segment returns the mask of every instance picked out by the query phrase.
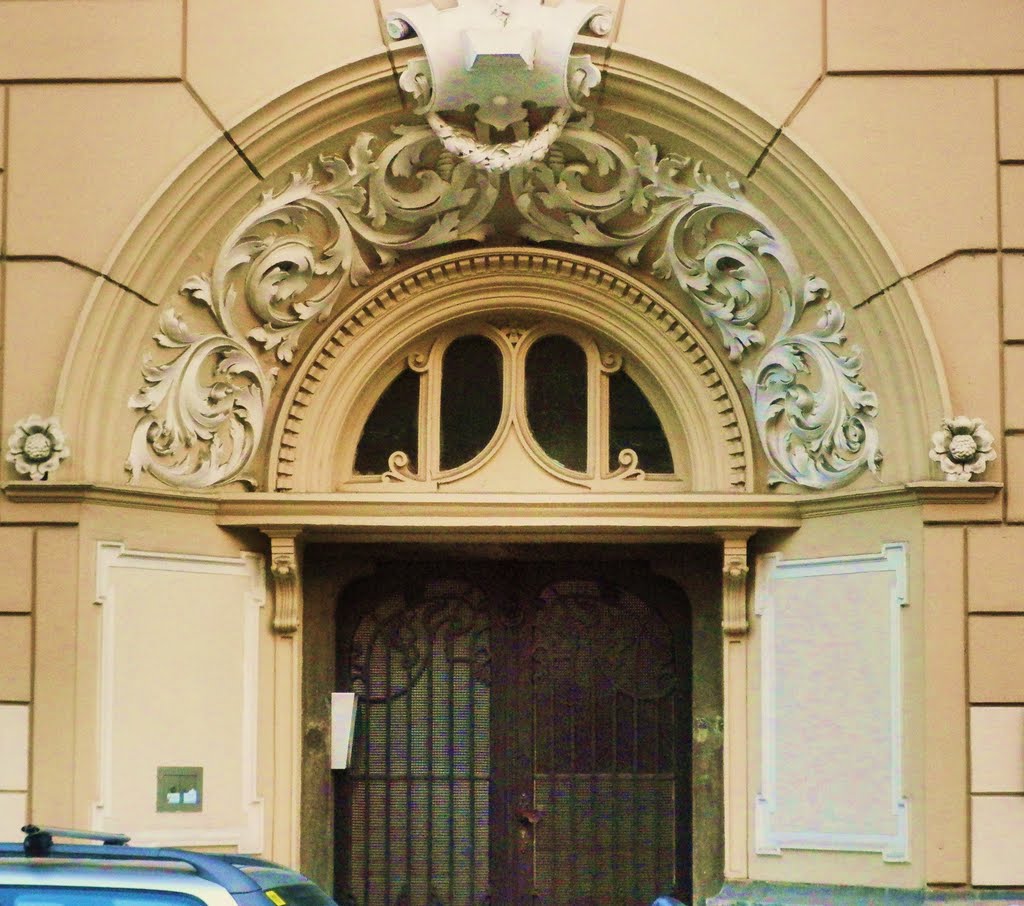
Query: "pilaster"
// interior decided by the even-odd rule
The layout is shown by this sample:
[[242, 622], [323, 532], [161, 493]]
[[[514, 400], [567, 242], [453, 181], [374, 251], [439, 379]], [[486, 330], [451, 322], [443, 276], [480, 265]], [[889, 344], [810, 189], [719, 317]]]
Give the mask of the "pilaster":
[[301, 787], [302, 637], [301, 629], [303, 605], [302, 597], [300, 527], [261, 528], [269, 539], [271, 547], [270, 572], [274, 587], [274, 609], [272, 628], [275, 635], [274, 648], [274, 819], [271, 845], [273, 859], [287, 865], [298, 867], [300, 854]]
[[748, 798], [747, 763], [748, 734], [747, 725], [747, 640], [749, 629], [747, 610], [747, 581], [749, 573], [747, 550], [748, 533], [722, 533], [723, 551], [723, 581], [722, 592], [724, 737], [723, 741], [725, 854], [724, 869], [726, 879], [740, 879], [748, 877]]

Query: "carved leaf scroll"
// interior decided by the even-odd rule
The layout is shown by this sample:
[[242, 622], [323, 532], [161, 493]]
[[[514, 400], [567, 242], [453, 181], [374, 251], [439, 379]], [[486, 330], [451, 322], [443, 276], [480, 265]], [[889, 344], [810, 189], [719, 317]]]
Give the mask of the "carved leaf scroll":
[[[324, 156], [276, 192], [268, 192], [222, 243], [210, 272], [187, 279], [180, 292], [209, 311], [217, 330], [195, 334], [174, 311], [164, 312], [156, 344], [176, 352], [170, 361], [143, 363], [144, 386], [129, 404], [143, 414], [135, 430], [127, 466], [134, 482], [144, 471], [175, 487], [203, 488], [242, 479], [261, 439], [266, 405], [278, 368], [288, 366], [309, 323], [328, 317], [343, 285], [364, 283], [375, 269], [394, 263], [403, 252], [486, 238], [505, 175], [478, 170], [444, 149], [428, 126], [398, 126], [379, 151], [371, 134], [361, 133], [344, 156]], [[645, 137], [631, 137], [632, 148], [593, 128], [589, 116], [569, 123], [545, 159], [513, 168], [507, 177], [523, 237], [534, 242], [559, 242], [610, 250], [627, 266], [641, 266], [676, 284], [743, 373], [762, 446], [771, 466], [770, 483], [786, 482], [812, 488], [834, 487], [880, 467], [876, 397], [862, 384], [860, 351], [846, 347], [844, 315], [824, 280], [804, 272], [780, 229], [745, 195], [741, 181], [728, 176], [721, 186], [701, 162], [672, 153], [663, 154]], [[235, 324], [236, 316], [256, 325], [245, 332]], [[821, 313], [814, 326], [805, 323], [813, 307]], [[775, 334], [765, 337], [770, 314]]]
[[[677, 282], [706, 325], [715, 331], [732, 361], [739, 363], [763, 347], [760, 357], [742, 373], [752, 397], [759, 438], [772, 467], [768, 483], [787, 482], [813, 488], [826, 488], [848, 482], [866, 469], [877, 473], [881, 460], [876, 426], [877, 398], [860, 381], [861, 359], [857, 348], [843, 353], [845, 319], [826, 282], [803, 271], [791, 246], [770, 219], [743, 194], [742, 183], [730, 176], [722, 189], [699, 162], [674, 154], [660, 155], [648, 138], [632, 137], [633, 152], [609, 136], [593, 132], [585, 119], [562, 133], [563, 153], [512, 172], [510, 180], [519, 211], [527, 221], [521, 234], [535, 241], [558, 241], [609, 249], [627, 265], [639, 265], [641, 253], [650, 248], [657, 254], [650, 268], [657, 276]], [[781, 310], [781, 325], [768, 343], [761, 325], [773, 307]], [[821, 305], [822, 315], [814, 328], [802, 327], [807, 308]]]
[[235, 479], [252, 457], [262, 433], [265, 406], [269, 390], [269, 380], [246, 344], [224, 334], [201, 335], [191, 332], [171, 308], [161, 314], [160, 329], [155, 338], [159, 346], [178, 350], [171, 361], [156, 365], [148, 355], [143, 364], [144, 387], [128, 401], [130, 406], [144, 413], [134, 431], [126, 467], [136, 481], [143, 469], [168, 485], [190, 488], [207, 487]]
[[[259, 203], [222, 242], [210, 273], [192, 276], [183, 285], [180, 293], [208, 310], [218, 330], [206, 334], [194, 333], [172, 308], [162, 313], [156, 345], [177, 351], [172, 361], [156, 364], [148, 356], [143, 365], [144, 386], [128, 405], [144, 413], [135, 430], [126, 467], [136, 482], [144, 471], [173, 487], [204, 488], [235, 481], [254, 483], [245, 473], [262, 436], [265, 407], [279, 367], [290, 365], [302, 334], [312, 321], [328, 316], [342, 284], [360, 285], [379, 266], [394, 263], [401, 251], [438, 246], [460, 239], [484, 240], [490, 231], [483, 222], [497, 199], [498, 179], [436, 152], [428, 168], [420, 163], [425, 146], [437, 143], [429, 127], [401, 127], [377, 156], [371, 134], [360, 134], [346, 156], [323, 156], [303, 173], [294, 173], [280, 192], [265, 192]], [[245, 334], [234, 322], [244, 311], [259, 323]], [[276, 365], [263, 365], [258, 350], [275, 354]]]

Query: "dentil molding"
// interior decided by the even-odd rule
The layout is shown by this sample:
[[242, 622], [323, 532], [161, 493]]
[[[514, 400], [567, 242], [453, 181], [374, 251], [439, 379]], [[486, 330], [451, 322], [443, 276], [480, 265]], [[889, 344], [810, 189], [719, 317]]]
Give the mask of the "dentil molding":
[[[358, 286], [409, 251], [440, 248], [461, 241], [486, 241], [502, 193], [510, 193], [523, 240], [611, 251], [627, 267], [641, 268], [674, 284], [742, 372], [762, 447], [770, 466], [769, 481], [819, 489], [836, 488], [881, 465], [876, 396], [861, 382], [861, 352], [846, 343], [845, 314], [824, 280], [804, 271], [783, 231], [745, 195], [741, 180], [684, 156], [662, 152], [645, 136], [630, 136], [626, 142], [595, 129], [589, 116], [570, 121], [543, 161], [531, 161], [504, 174], [479, 169], [444, 148], [429, 125], [398, 125], [385, 140], [361, 132], [344, 154], [327, 155], [264, 195], [225, 237], [208, 271], [185, 280], [180, 293], [207, 312], [213, 328], [198, 329], [171, 305], [162, 312], [156, 341], [159, 351], [144, 358], [142, 388], [128, 402], [139, 414], [126, 465], [133, 483], [147, 473], [173, 488], [201, 489], [238, 481], [256, 484], [248, 469], [264, 437], [267, 403], [281, 370], [289, 368], [298, 345], [313, 323], [328, 316], [344, 285]], [[239, 319], [255, 320], [259, 326], [246, 330]]]

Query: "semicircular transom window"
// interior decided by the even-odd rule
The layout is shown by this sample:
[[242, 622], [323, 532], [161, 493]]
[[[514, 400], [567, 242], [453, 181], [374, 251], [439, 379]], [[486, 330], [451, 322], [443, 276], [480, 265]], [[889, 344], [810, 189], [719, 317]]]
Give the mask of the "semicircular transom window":
[[652, 386], [641, 369], [585, 331], [560, 325], [509, 327], [475, 324], [438, 332], [418, 342], [391, 366], [389, 379], [360, 425], [351, 468], [354, 481], [419, 482], [431, 487], [453, 483], [488, 466], [512, 442], [541, 470], [569, 484], [593, 487], [612, 482], [679, 479], [677, 460], [663, 421], [644, 386]]

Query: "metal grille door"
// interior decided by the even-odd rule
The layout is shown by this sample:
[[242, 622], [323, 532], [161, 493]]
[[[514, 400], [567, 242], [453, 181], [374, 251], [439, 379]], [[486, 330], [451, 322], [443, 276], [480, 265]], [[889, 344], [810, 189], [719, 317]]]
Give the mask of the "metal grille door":
[[489, 644], [487, 618], [481, 593], [466, 582], [428, 582], [422, 603], [410, 608], [402, 595], [394, 595], [362, 621], [353, 640], [352, 689], [360, 694], [361, 724], [351, 777], [350, 803], [351, 839], [351, 897], [362, 906], [468, 906], [479, 903], [489, 889], [488, 856], [490, 746]]
[[638, 597], [591, 579], [551, 583], [540, 595], [534, 623], [534, 655], [531, 710], [534, 727], [535, 891], [539, 903], [620, 906], [651, 903], [657, 893], [676, 890], [676, 795], [678, 734], [675, 666], [670, 628]]
[[354, 764], [339, 792], [339, 900], [364, 906], [644, 906], [666, 892], [685, 898], [689, 889], [689, 757], [688, 634], [680, 594], [652, 605], [657, 582], [628, 586], [577, 566], [477, 565], [406, 569], [373, 587], [338, 635], [345, 652], [341, 682], [361, 695]]

